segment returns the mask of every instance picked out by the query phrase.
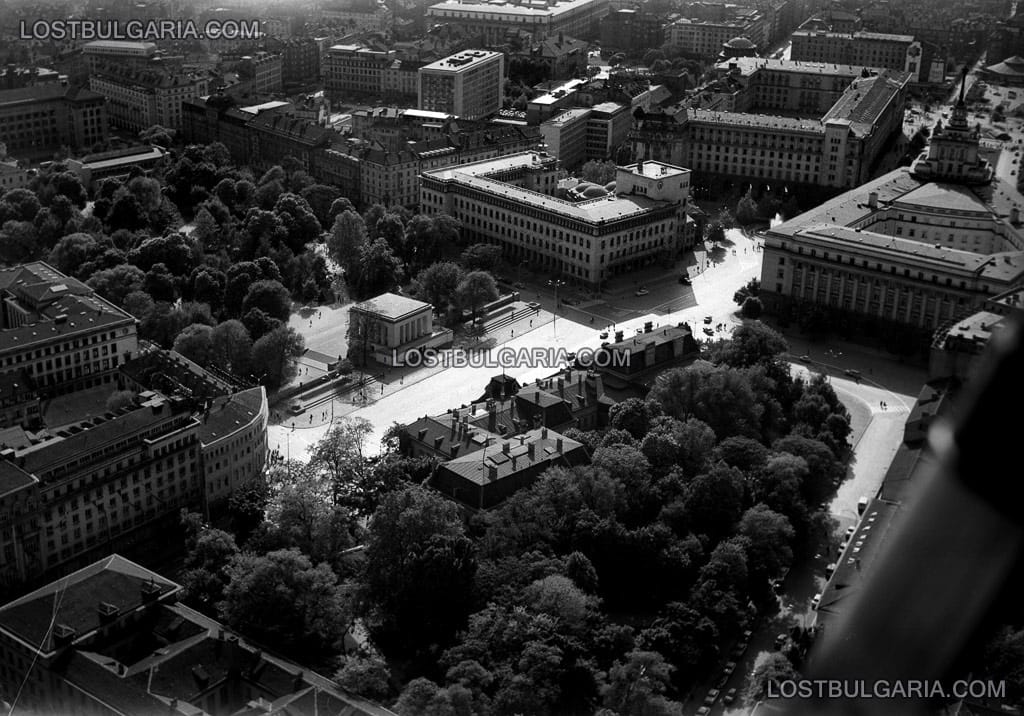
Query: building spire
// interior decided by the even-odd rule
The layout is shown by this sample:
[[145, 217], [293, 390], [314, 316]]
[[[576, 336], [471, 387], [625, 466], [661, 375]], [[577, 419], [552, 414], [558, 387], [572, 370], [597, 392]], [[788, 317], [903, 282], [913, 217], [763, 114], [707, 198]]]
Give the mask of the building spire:
[[968, 72], [967, 65], [965, 64], [962, 71], [961, 85], [960, 89], [959, 98], [957, 103], [958, 107], [963, 105], [965, 101], [965, 93], [966, 79]]

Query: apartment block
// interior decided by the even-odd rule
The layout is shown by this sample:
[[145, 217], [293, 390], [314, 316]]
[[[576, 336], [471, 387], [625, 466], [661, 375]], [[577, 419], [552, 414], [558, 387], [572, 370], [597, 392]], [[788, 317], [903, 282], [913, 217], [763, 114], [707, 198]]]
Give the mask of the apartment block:
[[178, 584], [116, 553], [88, 565], [0, 607], [0, 699], [30, 713], [95, 714], [163, 714], [167, 715], [285, 713], [297, 716], [340, 713], [349, 716], [395, 716], [388, 709], [350, 694], [309, 667], [278, 657], [210, 618], [180, 603], [182, 588]]
[[649, 13], [641, 7], [615, 9], [605, 15], [600, 24], [601, 48], [606, 51], [646, 52], [648, 49], [660, 47], [664, 44], [665, 36], [663, 16], [659, 13]]
[[209, 95], [210, 79], [206, 72], [173, 72], [157, 69], [137, 69], [114, 62], [105, 62], [89, 75], [90, 90], [107, 98], [107, 110], [112, 123], [122, 128], [136, 132], [140, 132], [154, 125], [176, 130], [182, 130], [182, 103], [186, 100]]
[[418, 109], [452, 114], [465, 119], [477, 119], [496, 113], [502, 107], [504, 75], [504, 56], [500, 53], [481, 50], [467, 50], [419, 68]]
[[104, 96], [82, 88], [73, 89], [58, 82], [34, 85], [22, 88], [0, 91], [0, 142], [11, 156], [30, 159], [50, 158], [52, 154], [64, 146], [74, 149], [88, 149], [97, 143], [106, 141], [108, 134], [108, 106]]
[[198, 468], [200, 446], [197, 433], [199, 422], [184, 404], [154, 395], [139, 404], [56, 430], [23, 447], [0, 450], [3, 469], [13, 481], [10, 499], [35, 506], [32, 511], [12, 511], [4, 515], [8, 533], [20, 536], [0, 552], [0, 588], [5, 590], [63, 575], [117, 549], [136, 551], [148, 540], [158, 539], [161, 532], [176, 523], [180, 509], [202, 510], [202, 477]]
[[300, 86], [317, 82], [320, 78], [321, 68], [321, 54], [319, 42], [312, 38], [291, 39], [283, 43], [281, 50], [282, 60], [282, 81], [285, 86]]
[[362, 45], [333, 45], [327, 53], [323, 74], [325, 91], [330, 99], [342, 98], [348, 93], [373, 94], [382, 92], [385, 71], [397, 58], [395, 52], [372, 50]]
[[136, 355], [139, 350], [135, 318], [94, 293], [92, 289], [41, 261], [0, 270], [0, 298], [3, 308], [0, 330], [0, 372], [24, 372], [43, 394], [50, 396], [107, 383], [113, 383], [119, 367]]

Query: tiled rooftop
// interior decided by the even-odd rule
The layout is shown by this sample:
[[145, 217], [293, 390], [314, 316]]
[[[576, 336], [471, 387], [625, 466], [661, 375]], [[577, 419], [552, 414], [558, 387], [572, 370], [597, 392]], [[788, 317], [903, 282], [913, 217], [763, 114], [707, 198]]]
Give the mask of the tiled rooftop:
[[225, 437], [246, 426], [259, 415], [265, 400], [264, 387], [258, 386], [226, 396], [217, 397], [213, 400], [209, 411], [200, 418], [201, 423], [198, 430], [200, 441], [205, 445]]
[[111, 604], [123, 613], [142, 605], [142, 586], [151, 583], [158, 586], [162, 595], [180, 589], [174, 582], [118, 555], [113, 555], [0, 607], [0, 629], [45, 653], [50, 652], [54, 645], [51, 623], [72, 627], [79, 637], [100, 626], [98, 608], [101, 603]]
[[[486, 455], [483, 459], [476, 453], [460, 456], [443, 464], [445, 468], [472, 482], [484, 486], [494, 481], [489, 472], [491, 467], [497, 468], [497, 479], [509, 476], [538, 464], [558, 464], [574, 456], [586, 454], [582, 444], [546, 428], [538, 428], [489, 447]], [[530, 445], [533, 445], [533, 457], [530, 456]], [[557, 448], [561, 439], [561, 451]], [[508, 452], [504, 451], [507, 444]]]

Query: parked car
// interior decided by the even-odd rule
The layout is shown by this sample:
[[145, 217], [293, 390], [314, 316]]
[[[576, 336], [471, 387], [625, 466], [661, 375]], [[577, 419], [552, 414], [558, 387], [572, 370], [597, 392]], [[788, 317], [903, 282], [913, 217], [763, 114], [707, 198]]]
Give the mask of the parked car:
[[808, 354], [804, 354], [799, 357], [800, 361], [804, 363], [811, 363], [812, 361], [809, 355]]
[[703, 320], [704, 324], [710, 324], [714, 321], [713, 320], [712, 316], [708, 315], [709, 316], [705, 316]]
[[713, 336], [714, 334], [714, 330], [710, 328], [706, 327], [702, 329], [704, 333], [709, 336]]
[[734, 672], [737, 665], [735, 661], [728, 661], [725, 665], [723, 670], [725, 674], [731, 676]]
[[303, 409], [301, 404], [296, 403], [289, 406], [289, 411], [294, 415], [298, 415], [302, 413]]
[[689, 276], [684, 274], [684, 275], [680, 276], [679, 278], [679, 282], [680, 284], [689, 285], [693, 282], [692, 281]]
[[859, 371], [852, 369], [848, 369], [844, 371], [845, 375], [859, 381], [863, 375]]
[[731, 705], [735, 701], [737, 693], [737, 689], [735, 687], [729, 689], [725, 694], [723, 698], [723, 703], [726, 705]]
[[730, 651], [729, 655], [731, 659], [736, 660], [741, 659], [745, 652], [748, 646], [747, 642], [740, 642]]
[[819, 593], [814, 595], [811, 602], [811, 610], [818, 610], [821, 600], [823, 594]]
[[777, 650], [781, 650], [788, 640], [788, 635], [784, 633], [779, 633], [776, 637], [774, 643], [774, 648]]
[[704, 705], [709, 707], [714, 705], [715, 702], [720, 694], [720, 690], [712, 688], [708, 693], [704, 701]]
[[535, 310], [539, 310], [540, 308], [540, 304], [536, 302], [530, 302], [527, 304], [529, 308]]
[[608, 331], [602, 331], [598, 336], [602, 339], [607, 339], [608, 337]]
[[649, 294], [649, 292], [645, 287], [641, 287], [635, 291], [635, 296], [645, 296]]
[[704, 706], [700, 706], [696, 712], [696, 716], [707, 716], [711, 711], [710, 707]]

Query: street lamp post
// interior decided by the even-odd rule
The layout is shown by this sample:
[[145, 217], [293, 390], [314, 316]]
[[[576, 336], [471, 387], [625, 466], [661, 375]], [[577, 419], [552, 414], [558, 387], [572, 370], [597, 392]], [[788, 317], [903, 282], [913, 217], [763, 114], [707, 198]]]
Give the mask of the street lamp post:
[[553, 313], [553, 333], [557, 336], [557, 326], [556, 326], [558, 303], [558, 288], [565, 285], [565, 281], [558, 279], [552, 279], [547, 281], [548, 286], [553, 286], [554, 290], [555, 305]]

